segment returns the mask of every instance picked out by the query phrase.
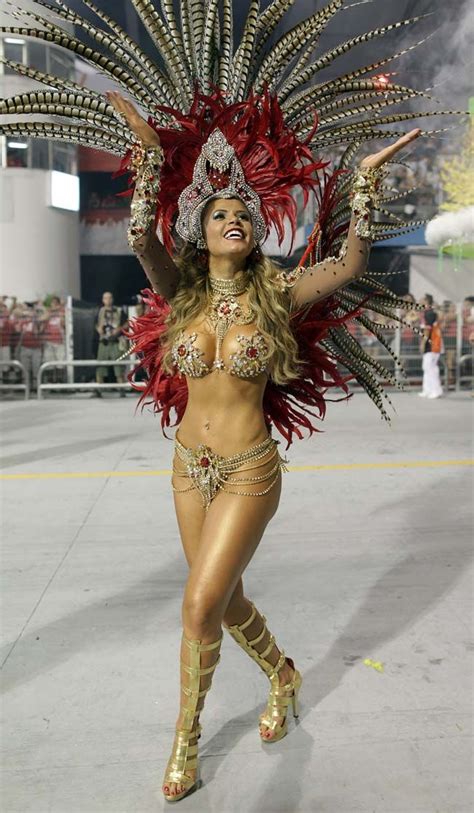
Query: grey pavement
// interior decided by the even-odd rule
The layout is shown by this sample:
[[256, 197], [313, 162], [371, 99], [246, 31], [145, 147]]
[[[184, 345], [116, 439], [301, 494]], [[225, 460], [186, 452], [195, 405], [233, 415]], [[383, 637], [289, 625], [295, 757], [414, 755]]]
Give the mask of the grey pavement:
[[[391, 428], [382, 422], [366, 396], [356, 395], [350, 404], [331, 404], [323, 433], [291, 446], [280, 507], [246, 573], [246, 593], [267, 616], [270, 629], [303, 673], [300, 719], [281, 742], [266, 747], [258, 741], [257, 718], [267, 699], [267, 679], [227, 636], [202, 719], [204, 730], [200, 748], [203, 788], [179, 804], [179, 810], [203, 813], [467, 813], [473, 806], [470, 724], [472, 709], [472, 468], [464, 462], [472, 456], [472, 400], [466, 393], [428, 402], [408, 393], [394, 396], [397, 413]], [[147, 813], [169, 809], [159, 793], [177, 714], [180, 607], [186, 572], [173, 511], [168, 473], [173, 444], [162, 437], [158, 419], [150, 413], [135, 414], [135, 400], [109, 394], [101, 400], [84, 398], [2, 403], [2, 486], [3, 588], [3, 748], [2, 813]]]

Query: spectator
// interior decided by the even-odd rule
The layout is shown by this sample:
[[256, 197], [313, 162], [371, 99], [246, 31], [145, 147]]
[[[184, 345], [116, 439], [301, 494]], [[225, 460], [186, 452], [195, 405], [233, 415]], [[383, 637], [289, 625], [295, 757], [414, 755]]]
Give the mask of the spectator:
[[443, 337], [443, 341], [445, 348], [445, 356], [448, 373], [448, 386], [455, 384], [456, 376], [456, 357], [457, 335], [457, 320], [456, 305], [449, 300], [445, 300], [442, 305], [440, 311], [439, 322]]
[[471, 352], [474, 339], [474, 296], [469, 296], [464, 299], [462, 309], [462, 354], [467, 354]]
[[[12, 357], [11, 349], [13, 334], [13, 325], [9, 309], [4, 297], [0, 301], [0, 360], [3, 362], [10, 362]], [[10, 368], [2, 364], [0, 371], [1, 380], [4, 381], [6, 380], [10, 371]]]
[[[404, 320], [407, 324], [401, 326], [400, 341], [400, 353], [403, 365], [406, 373], [409, 378], [418, 377], [420, 373], [419, 350], [419, 338], [412, 328], [417, 328], [420, 324], [420, 318], [419, 313], [415, 310], [408, 310], [403, 315]], [[415, 297], [409, 293], [401, 297], [406, 301], [415, 304]]]
[[462, 339], [461, 354], [462, 358], [460, 376], [472, 376], [474, 364], [474, 296], [469, 296], [464, 299], [462, 307]]
[[422, 390], [419, 394], [420, 397], [425, 397], [429, 399], [433, 399], [441, 397], [443, 393], [440, 379], [440, 375], [438, 363], [440, 354], [443, 350], [442, 345], [442, 336], [438, 321], [438, 316], [433, 307], [433, 298], [431, 294], [426, 294], [422, 302], [426, 309], [423, 315], [423, 320], [424, 334], [421, 347], [423, 355], [423, 381]]
[[[120, 339], [124, 326], [125, 319], [122, 309], [113, 304], [113, 296], [111, 292], [104, 292], [102, 298], [102, 306], [99, 311], [96, 323], [96, 329], [99, 336], [99, 343], [97, 355], [98, 360], [116, 361], [122, 353]], [[123, 366], [118, 365], [113, 368], [117, 383], [125, 383], [125, 374]], [[96, 379], [97, 383], [102, 384], [110, 368], [97, 366]], [[96, 390], [96, 397], [102, 397], [100, 390]], [[125, 391], [120, 389], [121, 398], [125, 396]]]
[[[52, 296], [49, 305], [47, 309], [43, 335], [44, 342], [43, 355], [43, 362], [49, 362], [62, 361], [66, 358], [65, 335], [65, 319], [64, 308], [58, 296]], [[58, 377], [58, 370], [54, 370], [55, 375], [55, 379], [63, 379], [64, 375], [64, 368], [60, 368]]]
[[42, 335], [45, 317], [45, 312], [40, 302], [32, 305], [26, 303], [16, 307], [14, 312], [16, 316], [14, 322], [14, 327], [18, 336], [17, 353], [18, 359], [25, 369], [25, 378], [29, 382], [31, 390], [36, 390], [37, 378], [42, 359]]

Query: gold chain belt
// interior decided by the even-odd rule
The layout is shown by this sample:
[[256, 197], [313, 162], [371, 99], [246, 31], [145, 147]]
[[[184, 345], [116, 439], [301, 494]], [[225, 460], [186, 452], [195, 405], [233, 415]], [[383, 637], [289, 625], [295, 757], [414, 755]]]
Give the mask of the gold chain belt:
[[[287, 471], [286, 462], [280, 455], [278, 449], [278, 442], [269, 435], [264, 441], [244, 451], [228, 457], [223, 457], [215, 453], [209, 446], [202, 444], [195, 449], [185, 447], [175, 436], [175, 450], [178, 457], [185, 465], [185, 470], [180, 470], [173, 466], [173, 473], [178, 477], [190, 479], [192, 484], [183, 489], [173, 486], [174, 492], [183, 493], [196, 489], [200, 492], [206, 511], [220, 489], [229, 493], [245, 496], [262, 496], [269, 492], [278, 479], [280, 471]], [[238, 468], [241, 475], [262, 467], [270, 462], [274, 463], [271, 469], [263, 474], [236, 478], [231, 476]], [[228, 487], [239, 484], [241, 486], [262, 484], [271, 479], [270, 484], [260, 491], [240, 491]], [[240, 467], [248, 463], [244, 469]]]

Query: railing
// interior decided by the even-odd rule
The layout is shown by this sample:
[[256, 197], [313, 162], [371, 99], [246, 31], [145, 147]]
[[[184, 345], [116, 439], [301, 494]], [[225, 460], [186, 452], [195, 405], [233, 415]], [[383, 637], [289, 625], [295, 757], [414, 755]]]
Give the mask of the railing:
[[121, 366], [125, 368], [130, 368], [134, 366], [135, 361], [104, 360], [70, 360], [46, 362], [42, 364], [39, 369], [37, 381], [37, 398], [41, 400], [43, 391], [48, 390], [63, 391], [100, 390], [124, 390], [131, 391], [132, 389], [129, 382], [120, 383], [80, 382], [55, 383], [45, 382], [44, 384], [42, 379], [44, 371], [59, 367], [67, 368], [70, 367], [116, 367]]
[[22, 376], [23, 383], [3, 383], [3, 380], [0, 384], [0, 391], [14, 390], [15, 391], [24, 391], [25, 400], [28, 400], [29, 396], [29, 382], [25, 367], [18, 360], [9, 360], [7, 361], [0, 361], [0, 368], [9, 368], [13, 367], [19, 370]]

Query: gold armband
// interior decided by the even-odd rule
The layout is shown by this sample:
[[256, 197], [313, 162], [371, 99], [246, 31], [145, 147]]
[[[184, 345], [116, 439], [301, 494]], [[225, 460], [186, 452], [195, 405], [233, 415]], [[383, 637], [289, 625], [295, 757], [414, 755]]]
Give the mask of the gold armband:
[[372, 239], [371, 220], [372, 208], [380, 203], [380, 193], [381, 185], [386, 173], [382, 167], [361, 167], [355, 171], [352, 187], [352, 211], [356, 218], [355, 230], [357, 237], [370, 240]]
[[132, 155], [130, 164], [136, 186], [131, 206], [131, 215], [127, 234], [129, 245], [133, 248], [137, 239], [147, 233], [154, 221], [156, 206], [156, 201], [160, 187], [160, 172], [164, 159], [163, 151], [160, 145], [148, 146], [138, 141], [132, 148]]

